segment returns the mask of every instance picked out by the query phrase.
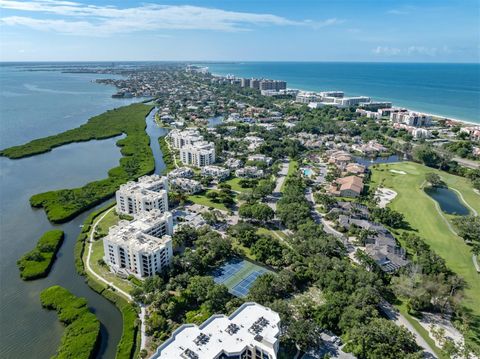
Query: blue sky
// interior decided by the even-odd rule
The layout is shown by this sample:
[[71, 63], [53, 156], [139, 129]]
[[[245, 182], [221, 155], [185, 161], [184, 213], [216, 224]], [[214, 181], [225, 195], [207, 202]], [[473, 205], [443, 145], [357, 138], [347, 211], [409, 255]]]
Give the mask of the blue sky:
[[480, 62], [480, 2], [476, 0], [419, 0], [415, 1], [391, 0], [276, 0], [168, 1], [44, 0], [0, 0], [0, 61], [9, 61], [182, 60], [202, 61], [206, 60], [281, 61], [383, 61], [406, 62]]

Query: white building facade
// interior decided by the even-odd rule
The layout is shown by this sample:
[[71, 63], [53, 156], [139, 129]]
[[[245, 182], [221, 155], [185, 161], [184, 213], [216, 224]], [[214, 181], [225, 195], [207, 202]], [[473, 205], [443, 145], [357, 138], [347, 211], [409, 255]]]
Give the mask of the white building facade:
[[196, 142], [196, 143], [192, 145], [186, 145], [180, 149], [180, 158], [183, 164], [198, 167], [202, 167], [210, 165], [215, 162], [215, 149], [214, 144], [206, 141]]
[[229, 316], [221, 315], [213, 315], [199, 326], [192, 324], [183, 325], [173, 332], [172, 337], [164, 342], [151, 357], [151, 359], [169, 359], [173, 358], [198, 359], [236, 358], [241, 359], [276, 359], [279, 347], [280, 321], [279, 315], [271, 309], [253, 302], [246, 302]]
[[133, 222], [121, 221], [116, 225], [110, 228], [107, 236], [103, 238], [104, 250], [104, 260], [114, 272], [127, 275], [131, 274], [139, 278], [149, 277], [161, 272], [169, 266], [173, 255], [172, 245], [173, 223], [172, 214], [169, 212], [162, 213], [157, 210], [151, 210], [153, 211], [140, 213]]
[[150, 176], [144, 176], [139, 178], [138, 182], [129, 182], [120, 186], [120, 188], [116, 193], [116, 211], [120, 214], [134, 215], [142, 211], [150, 211], [156, 209], [162, 212], [168, 211], [168, 181], [166, 177], [161, 177], [157, 175]]

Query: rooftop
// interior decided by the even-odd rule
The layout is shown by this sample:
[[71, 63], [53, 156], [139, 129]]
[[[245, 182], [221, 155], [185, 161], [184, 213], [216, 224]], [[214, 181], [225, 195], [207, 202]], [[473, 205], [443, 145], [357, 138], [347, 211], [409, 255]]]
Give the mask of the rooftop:
[[209, 359], [214, 358], [223, 352], [231, 354], [239, 354], [251, 343], [271, 352], [279, 334], [279, 325], [280, 319], [277, 313], [268, 308], [253, 302], [248, 302], [239, 307], [231, 316], [219, 315], [214, 315], [199, 326], [192, 324], [183, 325], [176, 330], [169, 339], [162, 344], [151, 358], [186, 358]]

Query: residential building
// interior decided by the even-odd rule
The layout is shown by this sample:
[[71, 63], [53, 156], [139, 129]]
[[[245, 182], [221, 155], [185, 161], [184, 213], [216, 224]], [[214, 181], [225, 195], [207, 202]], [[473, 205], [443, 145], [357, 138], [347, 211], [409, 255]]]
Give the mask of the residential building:
[[203, 135], [202, 137], [196, 129], [179, 130], [175, 129], [170, 132], [168, 136], [173, 147], [177, 149], [180, 149], [186, 146], [193, 145], [198, 142], [203, 141]]
[[241, 81], [241, 87], [250, 87], [250, 79], [246, 78], [242, 78]]
[[367, 102], [359, 104], [359, 107], [366, 110], [373, 111], [377, 111], [380, 109], [384, 109], [391, 108], [392, 106], [392, 102], [374, 101], [369, 101], [371, 102]]
[[422, 126], [429, 126], [431, 123], [431, 116], [423, 114], [408, 111], [406, 112], [391, 112], [390, 117], [391, 121], [395, 123], [402, 123], [409, 126], [421, 127]]
[[232, 169], [236, 169], [240, 168], [243, 164], [243, 163], [240, 159], [232, 158], [228, 158], [225, 162], [225, 166]]
[[238, 358], [247, 359], [276, 359], [279, 346], [280, 324], [279, 314], [268, 308], [253, 302], [248, 302], [243, 304], [229, 316], [215, 314], [198, 326], [194, 324], [185, 324], [174, 331], [171, 337], [158, 347], [151, 359], [168, 359], [173, 358], [196, 359]]
[[219, 166], [210, 166], [212, 165], [208, 166], [202, 167], [201, 171], [201, 175], [207, 177], [212, 177], [215, 179], [220, 181], [225, 179], [229, 177], [230, 175], [230, 170]]
[[250, 88], [256, 89], [259, 90], [260, 88], [260, 80], [256, 79], [252, 79], [254, 78], [250, 79]]
[[349, 107], [358, 105], [362, 103], [370, 102], [370, 98], [368, 97], [363, 96], [360, 96], [356, 97], [349, 97], [335, 98], [334, 104], [340, 107]]
[[143, 211], [148, 211], [156, 209], [164, 212], [168, 210], [168, 185], [167, 178], [156, 175], [144, 176], [139, 178], [138, 182], [128, 182], [120, 186], [119, 190], [116, 191], [116, 207], [117, 213], [122, 214], [134, 215]]
[[202, 191], [202, 187], [200, 183], [200, 182], [197, 181], [192, 179], [177, 177], [179, 178], [173, 178], [169, 179], [169, 184], [172, 189], [173, 190], [183, 192], [190, 194], [192, 194], [197, 193]]
[[414, 128], [411, 133], [412, 133], [412, 136], [417, 139], [426, 138], [431, 138], [432, 136], [431, 131], [428, 130], [423, 128]]
[[191, 165], [197, 167], [201, 167], [213, 164], [215, 161], [215, 148], [213, 143], [204, 141], [194, 143], [193, 145], [186, 145], [180, 149], [180, 158], [183, 164], [187, 165]]
[[169, 179], [174, 178], [191, 178], [194, 176], [194, 172], [191, 168], [187, 167], [179, 167], [181, 168], [177, 168], [168, 173], [168, 175], [167, 175]]
[[355, 176], [346, 176], [348, 177], [339, 178], [335, 180], [335, 181], [329, 189], [329, 192], [334, 195], [345, 197], [350, 197], [354, 198], [360, 196], [363, 190], [364, 185], [361, 177]]
[[132, 222], [124, 221], [120, 221], [117, 225], [110, 227], [108, 235], [103, 240], [105, 253], [104, 260], [114, 272], [127, 275], [131, 274], [139, 278], [143, 278], [154, 275], [161, 272], [169, 266], [173, 255], [171, 234], [173, 234], [173, 224], [172, 215], [169, 211], [163, 213], [158, 210], [152, 210], [151, 212], [140, 212]]
[[262, 154], [254, 154], [248, 156], [248, 161], [257, 161], [267, 163], [265, 164], [270, 165], [272, 162], [272, 158], [264, 155]]
[[259, 83], [259, 88], [261, 91], [264, 90], [273, 90], [277, 91], [286, 89], [286, 83], [285, 81], [271, 80], [261, 80]]
[[264, 176], [264, 171], [254, 166], [246, 166], [246, 167], [238, 169], [237, 169], [235, 173], [237, 177], [248, 178], [260, 178]]
[[308, 104], [311, 102], [317, 102], [321, 101], [321, 96], [318, 94], [314, 92], [306, 92], [302, 91], [298, 93], [295, 99], [296, 102], [301, 103]]

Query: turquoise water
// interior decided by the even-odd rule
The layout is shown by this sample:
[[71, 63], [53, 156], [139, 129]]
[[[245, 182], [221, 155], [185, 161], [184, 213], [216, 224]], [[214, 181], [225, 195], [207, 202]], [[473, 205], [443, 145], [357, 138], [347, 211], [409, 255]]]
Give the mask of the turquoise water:
[[341, 63], [245, 62], [243, 63], [206, 63], [212, 73], [224, 75], [231, 74], [241, 77], [263, 77], [286, 80], [289, 88], [296, 88], [313, 91], [328, 90], [343, 90], [348, 95], [362, 95], [369, 96], [377, 100], [393, 101], [394, 105], [406, 107], [411, 109], [450, 117], [472, 122], [480, 123], [480, 64], [423, 64], [371, 63]]
[[314, 172], [310, 169], [304, 169], [304, 175], [309, 176], [311, 176], [313, 173]]

